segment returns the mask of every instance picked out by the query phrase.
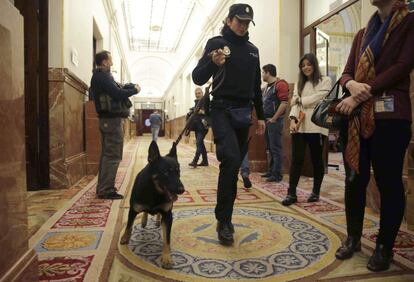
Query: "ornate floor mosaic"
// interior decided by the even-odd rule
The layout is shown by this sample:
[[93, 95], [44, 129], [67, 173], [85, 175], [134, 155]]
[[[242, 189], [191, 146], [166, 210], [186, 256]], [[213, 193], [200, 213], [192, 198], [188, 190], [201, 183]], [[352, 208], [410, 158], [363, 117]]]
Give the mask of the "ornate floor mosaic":
[[[253, 189], [244, 189], [240, 181], [234, 213], [235, 243], [233, 247], [224, 247], [218, 244], [215, 228], [214, 210], [218, 169], [218, 164], [213, 155], [209, 154], [211, 166], [194, 169], [187, 166], [193, 157], [194, 149], [182, 143], [178, 149], [182, 178], [186, 191], [175, 204], [171, 246], [174, 263], [173, 269], [167, 271], [159, 266], [162, 247], [161, 230], [155, 226], [154, 220], [151, 216], [145, 230], [139, 224], [141, 216], [137, 217], [129, 245], [119, 245], [119, 236], [123, 231], [129, 207], [129, 197], [122, 201], [98, 200], [95, 196], [96, 178], [62, 206], [37, 232], [30, 240], [30, 245], [39, 255], [39, 281], [240, 281], [414, 281], [414, 234], [402, 228], [398, 237], [395, 250], [395, 262], [387, 272], [378, 274], [367, 270], [366, 265], [373, 248], [378, 225], [378, 218], [368, 214], [364, 224], [363, 250], [351, 259], [343, 262], [335, 260], [334, 253], [345, 233], [344, 209], [340, 195], [343, 191], [341, 176], [341, 171], [326, 175], [322, 189], [326, 192], [318, 203], [306, 203], [311, 183], [310, 179], [301, 179], [298, 190], [299, 203], [285, 208], [279, 202], [286, 195], [287, 183], [267, 183], [256, 173], [252, 174]], [[146, 164], [147, 154], [150, 139], [144, 136], [125, 145], [123, 160], [117, 176], [116, 186], [122, 194], [128, 195], [137, 172]], [[162, 154], [167, 154], [172, 142], [160, 139], [158, 143]]]
[[[325, 195], [333, 200], [323, 197], [316, 203], [306, 203], [312, 181], [305, 178], [301, 179], [298, 190], [299, 203], [287, 208], [280, 205], [280, 200], [286, 196], [287, 183], [267, 183], [256, 172], [250, 176], [255, 189], [239, 189], [233, 220], [236, 232], [234, 246], [229, 248], [218, 244], [215, 228], [214, 207], [216, 199], [217, 168], [218, 163], [211, 153], [209, 161], [211, 167], [194, 169], [186, 167], [193, 157], [194, 152], [192, 148], [183, 144], [179, 148], [179, 159], [181, 163], [182, 179], [187, 191], [179, 198], [174, 209], [174, 222], [172, 232], [172, 255], [175, 263], [172, 270], [161, 269], [160, 257], [162, 250], [162, 241], [160, 230], [151, 218], [146, 229], [141, 228], [138, 215], [129, 246], [118, 245], [119, 252], [114, 259], [108, 281], [276, 281], [378, 281], [386, 276], [386, 281], [412, 281], [414, 275], [412, 234], [403, 230], [405, 236], [400, 236], [405, 243], [396, 246], [396, 263], [385, 273], [376, 274], [367, 270], [366, 265], [373, 248], [373, 238], [368, 236], [375, 233], [378, 228], [378, 218], [367, 214], [364, 226], [366, 232], [363, 251], [350, 260], [343, 262], [335, 260], [334, 253], [345, 233], [343, 197], [343, 172], [340, 170], [326, 176], [324, 182]], [[127, 210], [125, 208], [122, 227], [118, 233], [118, 237], [125, 225]]]
[[[61, 205], [61, 209], [51, 217], [29, 241], [30, 246], [38, 253], [39, 261], [39, 281], [98, 281], [101, 275], [108, 257], [116, 222], [120, 208], [121, 202], [97, 199], [95, 194], [96, 186], [96, 178], [93, 178], [79, 193], [70, 200]], [[115, 186], [122, 194], [126, 193], [132, 171], [133, 163], [139, 142], [133, 139], [125, 146], [123, 158], [117, 174]]]
[[317, 273], [327, 266], [334, 262], [333, 252], [340, 244], [339, 238], [328, 229], [298, 214], [283, 209], [271, 208], [262, 209], [249, 206], [235, 209], [233, 219], [236, 232], [234, 246], [230, 248], [221, 246], [217, 240], [213, 208], [179, 208], [174, 213], [174, 222], [172, 235], [173, 247], [172, 255], [175, 262], [173, 270], [159, 270], [162, 245], [160, 230], [153, 221], [144, 229], [139, 225], [135, 226], [129, 246], [121, 248], [120, 252], [131, 262], [150, 272], [155, 271], [165, 277], [179, 280], [208, 281], [212, 279], [226, 281], [230, 279], [239, 280], [266, 281], [274, 281], [275, 275], [280, 279], [293, 279]]

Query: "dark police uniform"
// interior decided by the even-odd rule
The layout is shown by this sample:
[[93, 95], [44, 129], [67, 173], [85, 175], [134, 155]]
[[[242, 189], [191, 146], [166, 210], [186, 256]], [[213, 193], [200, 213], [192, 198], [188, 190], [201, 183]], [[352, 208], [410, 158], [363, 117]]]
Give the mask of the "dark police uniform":
[[[238, 172], [243, 158], [247, 150], [247, 141], [249, 130], [249, 126], [242, 128], [234, 128], [230, 120], [228, 109], [233, 107], [246, 107], [253, 101], [258, 119], [263, 120], [263, 112], [261, 90], [261, 75], [258, 48], [248, 41], [248, 34], [242, 37], [235, 34], [226, 24], [222, 31], [223, 36], [218, 36], [208, 40], [202, 57], [193, 71], [192, 77], [195, 84], [202, 85], [206, 83], [211, 76], [215, 77], [220, 68], [212, 60], [208, 54], [214, 50], [228, 46], [231, 52], [224, 65], [226, 71], [224, 81], [212, 95], [210, 114], [216, 149], [217, 158], [220, 162], [220, 170], [218, 183], [217, 200], [215, 211], [216, 218], [220, 223], [231, 224], [234, 202], [236, 197]], [[217, 78], [213, 85], [213, 90], [221, 79]]]

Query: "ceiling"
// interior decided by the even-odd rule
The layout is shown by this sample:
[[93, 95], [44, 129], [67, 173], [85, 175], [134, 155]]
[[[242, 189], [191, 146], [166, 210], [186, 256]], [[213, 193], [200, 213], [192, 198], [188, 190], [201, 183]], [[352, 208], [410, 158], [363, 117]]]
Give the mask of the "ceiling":
[[139, 97], [158, 98], [162, 97], [170, 84], [176, 72], [188, 55], [197, 40], [200, 33], [210, 14], [219, 2], [219, 0], [118, 0], [121, 6], [123, 19], [127, 38], [128, 49], [128, 63], [130, 67], [131, 76], [131, 80], [139, 83], [142, 90]]
[[195, 0], [125, 0], [123, 4], [124, 13], [128, 32], [129, 46], [132, 51], [153, 52], [174, 52], [178, 45], [181, 36], [186, 27], [188, 20], [191, 15], [195, 5]]

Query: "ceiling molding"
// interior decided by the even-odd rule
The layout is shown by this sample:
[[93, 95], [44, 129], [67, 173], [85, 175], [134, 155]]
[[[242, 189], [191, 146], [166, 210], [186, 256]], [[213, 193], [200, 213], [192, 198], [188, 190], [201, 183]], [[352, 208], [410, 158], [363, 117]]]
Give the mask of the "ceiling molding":
[[[119, 33], [118, 22], [116, 15], [118, 11], [114, 9], [113, 0], [102, 0], [104, 6], [111, 30], [112, 31], [114, 32], [115, 36], [115, 43], [121, 56], [121, 58], [124, 63], [125, 68], [127, 77], [126, 80], [129, 81], [131, 80], [131, 74], [128, 62], [126, 58], [124, 47], [122, 43], [121, 37]], [[109, 33], [110, 38], [112, 37], [111, 33], [110, 35]], [[122, 68], [121, 71], [122, 73]]]
[[[183, 71], [188, 64], [194, 57], [200, 45], [204, 43], [210, 37], [210, 33], [206, 31], [210, 29], [211, 33], [215, 33], [213, 29], [217, 24], [223, 20], [227, 13], [227, 6], [229, 6], [235, 2], [235, 0], [224, 0], [218, 2], [211, 15], [207, 17], [207, 20], [203, 27], [201, 32], [196, 42], [186, 58], [180, 65], [175, 74], [172, 78], [165, 91], [162, 97], [164, 100], [168, 95], [168, 93], [176, 82], [179, 77], [183, 74]], [[212, 22], [211, 18], [214, 19]]]

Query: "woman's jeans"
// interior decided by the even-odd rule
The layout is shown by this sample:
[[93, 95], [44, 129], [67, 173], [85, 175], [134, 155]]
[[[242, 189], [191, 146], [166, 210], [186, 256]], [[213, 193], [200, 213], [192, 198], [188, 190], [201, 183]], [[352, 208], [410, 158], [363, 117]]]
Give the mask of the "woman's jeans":
[[306, 145], [308, 145], [310, 149], [311, 156], [313, 168], [313, 194], [319, 195], [321, 186], [323, 180], [325, 167], [323, 161], [323, 145], [326, 138], [322, 135], [317, 133], [296, 133], [291, 135], [292, 143], [292, 161], [290, 169], [289, 180], [289, 185], [288, 194], [296, 198], [296, 190], [302, 170], [305, 154]]

